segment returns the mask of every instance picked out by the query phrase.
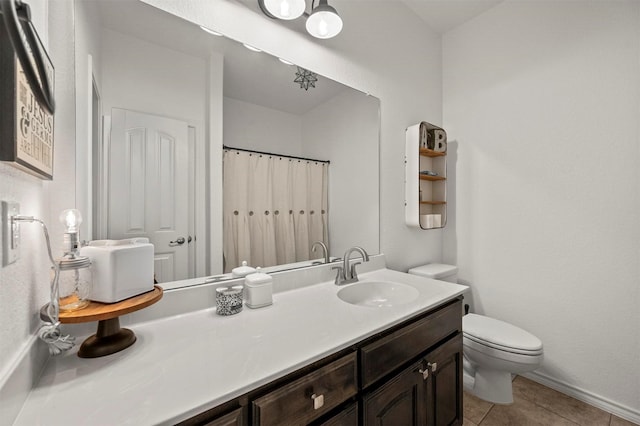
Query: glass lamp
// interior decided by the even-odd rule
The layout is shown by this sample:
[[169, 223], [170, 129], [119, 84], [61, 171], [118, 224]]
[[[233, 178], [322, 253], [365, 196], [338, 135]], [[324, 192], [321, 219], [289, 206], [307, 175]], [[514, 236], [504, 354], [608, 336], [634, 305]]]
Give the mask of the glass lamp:
[[[59, 273], [58, 277], [59, 293], [59, 310], [65, 312], [74, 311], [86, 307], [90, 302], [89, 298], [91, 289], [92, 281], [91, 262], [89, 258], [79, 254], [79, 226], [82, 222], [82, 218], [80, 212], [74, 209], [63, 210], [60, 216], [60, 221], [65, 225], [64, 242], [64, 253], [63, 257], [56, 260]], [[54, 267], [51, 271], [55, 273]]]

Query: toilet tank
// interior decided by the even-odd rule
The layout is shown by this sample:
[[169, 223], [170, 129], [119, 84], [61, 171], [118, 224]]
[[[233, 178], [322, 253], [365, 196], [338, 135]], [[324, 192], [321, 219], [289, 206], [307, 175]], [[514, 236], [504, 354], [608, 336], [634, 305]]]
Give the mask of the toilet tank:
[[453, 265], [441, 264], [437, 263], [433, 263], [412, 268], [407, 272], [410, 274], [416, 275], [439, 280], [455, 283], [457, 283], [457, 277], [458, 268]]

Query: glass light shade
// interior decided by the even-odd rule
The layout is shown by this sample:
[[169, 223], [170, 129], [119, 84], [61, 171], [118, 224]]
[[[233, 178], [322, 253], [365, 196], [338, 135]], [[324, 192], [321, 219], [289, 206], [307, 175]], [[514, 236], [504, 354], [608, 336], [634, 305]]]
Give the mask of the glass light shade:
[[340, 18], [335, 9], [324, 2], [321, 2], [319, 6], [315, 8], [309, 17], [306, 22], [306, 28], [309, 33], [316, 38], [325, 39], [332, 38], [341, 32], [343, 25], [342, 19]]
[[81, 214], [78, 210], [74, 209], [67, 209], [62, 212], [59, 217], [60, 222], [65, 226], [67, 233], [73, 233], [78, 232], [79, 226], [82, 222], [82, 218]]
[[270, 14], [279, 19], [288, 20], [292, 20], [298, 18], [303, 14], [306, 8], [305, 0], [263, 0], [265, 7]]

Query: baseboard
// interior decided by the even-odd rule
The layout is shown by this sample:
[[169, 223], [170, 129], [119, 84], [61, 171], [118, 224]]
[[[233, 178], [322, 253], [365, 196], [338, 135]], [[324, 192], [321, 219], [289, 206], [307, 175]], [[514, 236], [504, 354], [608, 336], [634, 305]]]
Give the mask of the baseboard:
[[36, 383], [49, 357], [47, 345], [34, 335], [25, 345], [23, 349], [15, 359], [14, 363], [2, 372], [4, 376], [0, 377], [0, 424], [5, 425], [9, 425], [13, 424], [32, 388]]
[[640, 425], [640, 411], [620, 404], [593, 393], [568, 384], [546, 375], [535, 372], [522, 374], [522, 376], [567, 395], [622, 418], [633, 423]]

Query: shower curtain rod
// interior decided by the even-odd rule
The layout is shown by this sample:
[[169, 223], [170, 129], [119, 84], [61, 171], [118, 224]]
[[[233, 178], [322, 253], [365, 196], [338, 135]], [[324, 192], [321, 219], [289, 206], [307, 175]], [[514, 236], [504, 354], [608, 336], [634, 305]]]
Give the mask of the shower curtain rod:
[[240, 148], [236, 148], [222, 145], [224, 150], [234, 150], [239, 151], [259, 154], [279, 157], [295, 159], [300, 160], [317, 162], [330, 164], [330, 160], [321, 160], [309, 158], [292, 156], [283, 154], [278, 154], [260, 151], [246, 149]]

